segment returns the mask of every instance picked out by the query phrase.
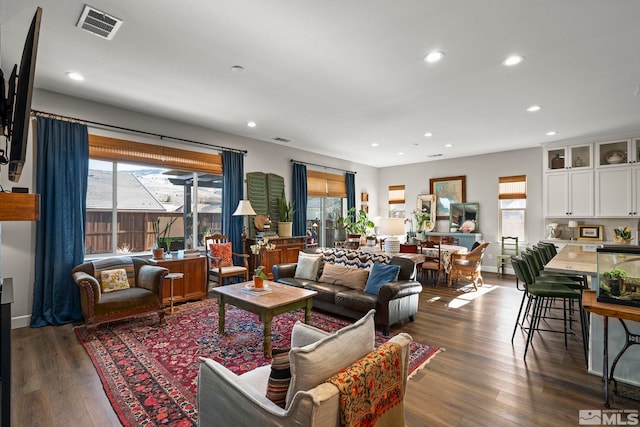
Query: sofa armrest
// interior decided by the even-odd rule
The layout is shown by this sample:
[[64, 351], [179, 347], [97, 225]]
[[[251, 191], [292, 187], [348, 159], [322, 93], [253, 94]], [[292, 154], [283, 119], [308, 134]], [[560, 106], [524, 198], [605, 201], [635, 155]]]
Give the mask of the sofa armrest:
[[410, 295], [422, 293], [422, 286], [419, 281], [409, 280], [401, 281], [391, 282], [384, 285], [379, 289], [378, 299], [381, 304], [385, 304], [392, 299], [401, 298]]
[[79, 271], [73, 272], [73, 278], [75, 282], [80, 288], [86, 292], [89, 300], [93, 300], [94, 305], [100, 302], [101, 295], [101, 291], [100, 284], [96, 278], [89, 274], [85, 272]]
[[137, 276], [136, 286], [142, 288], [147, 289], [159, 295], [161, 301], [162, 301], [163, 279], [170, 271], [166, 268], [154, 265], [144, 265], [139, 268]]
[[272, 272], [274, 277], [274, 281], [278, 281], [281, 278], [294, 278], [295, 274], [297, 263], [283, 263], [281, 264], [277, 264], [272, 266]]
[[[236, 375], [214, 360], [200, 357], [200, 367], [198, 377], [198, 388], [197, 395], [200, 426], [231, 425], [235, 427], [323, 425], [324, 412], [337, 414], [338, 392], [334, 386], [327, 384], [322, 384], [308, 391], [301, 391], [296, 394], [288, 409], [281, 408], [265, 397], [266, 390], [257, 390], [250, 385], [240, 376]], [[335, 401], [331, 408], [323, 408], [324, 404], [331, 399]], [[337, 419], [333, 419], [330, 425], [334, 425]]]

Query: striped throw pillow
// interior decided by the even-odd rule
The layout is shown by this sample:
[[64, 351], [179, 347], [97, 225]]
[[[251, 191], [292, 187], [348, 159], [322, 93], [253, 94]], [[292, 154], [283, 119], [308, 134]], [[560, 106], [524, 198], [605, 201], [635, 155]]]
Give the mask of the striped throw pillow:
[[268, 381], [266, 397], [277, 405], [283, 408], [285, 407], [286, 397], [291, 379], [291, 375], [289, 357], [289, 348], [285, 349], [272, 349], [272, 357], [271, 372]]

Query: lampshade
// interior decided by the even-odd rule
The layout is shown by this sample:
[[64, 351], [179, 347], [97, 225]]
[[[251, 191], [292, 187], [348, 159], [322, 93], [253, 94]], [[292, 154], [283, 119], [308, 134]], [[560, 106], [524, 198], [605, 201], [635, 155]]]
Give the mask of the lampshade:
[[574, 221], [572, 220], [568, 222], [568, 228], [577, 228], [578, 226], [578, 225], [577, 221]]
[[396, 236], [405, 234], [404, 223], [404, 219], [400, 218], [384, 218], [380, 220], [380, 224], [378, 234], [385, 236]]
[[231, 215], [236, 216], [257, 215], [253, 208], [252, 208], [251, 204], [249, 200], [243, 200], [245, 199], [239, 201], [239, 203], [235, 212]]

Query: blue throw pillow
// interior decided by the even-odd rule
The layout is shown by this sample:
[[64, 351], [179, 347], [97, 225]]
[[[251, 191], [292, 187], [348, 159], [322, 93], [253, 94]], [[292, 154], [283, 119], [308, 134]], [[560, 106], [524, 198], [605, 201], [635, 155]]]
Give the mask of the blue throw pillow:
[[391, 265], [375, 262], [367, 280], [364, 292], [369, 294], [378, 295], [380, 287], [385, 284], [391, 282], [396, 281], [400, 270], [400, 265]]

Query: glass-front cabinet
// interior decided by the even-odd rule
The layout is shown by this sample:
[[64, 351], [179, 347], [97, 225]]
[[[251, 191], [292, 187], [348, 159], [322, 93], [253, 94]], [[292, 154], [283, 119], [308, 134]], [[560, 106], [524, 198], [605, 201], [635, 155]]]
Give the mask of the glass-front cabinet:
[[611, 245], [597, 248], [597, 267], [598, 279], [597, 300], [602, 302], [620, 304], [640, 307], [640, 246]]
[[636, 163], [640, 158], [640, 154], [638, 153], [640, 138], [635, 138], [631, 139], [623, 139], [596, 143], [597, 167], [612, 167]]
[[546, 149], [545, 162], [545, 168], [549, 171], [556, 170], [582, 168], [593, 168], [593, 157], [592, 152], [593, 148], [592, 144], [582, 144], [582, 145], [548, 148]]

